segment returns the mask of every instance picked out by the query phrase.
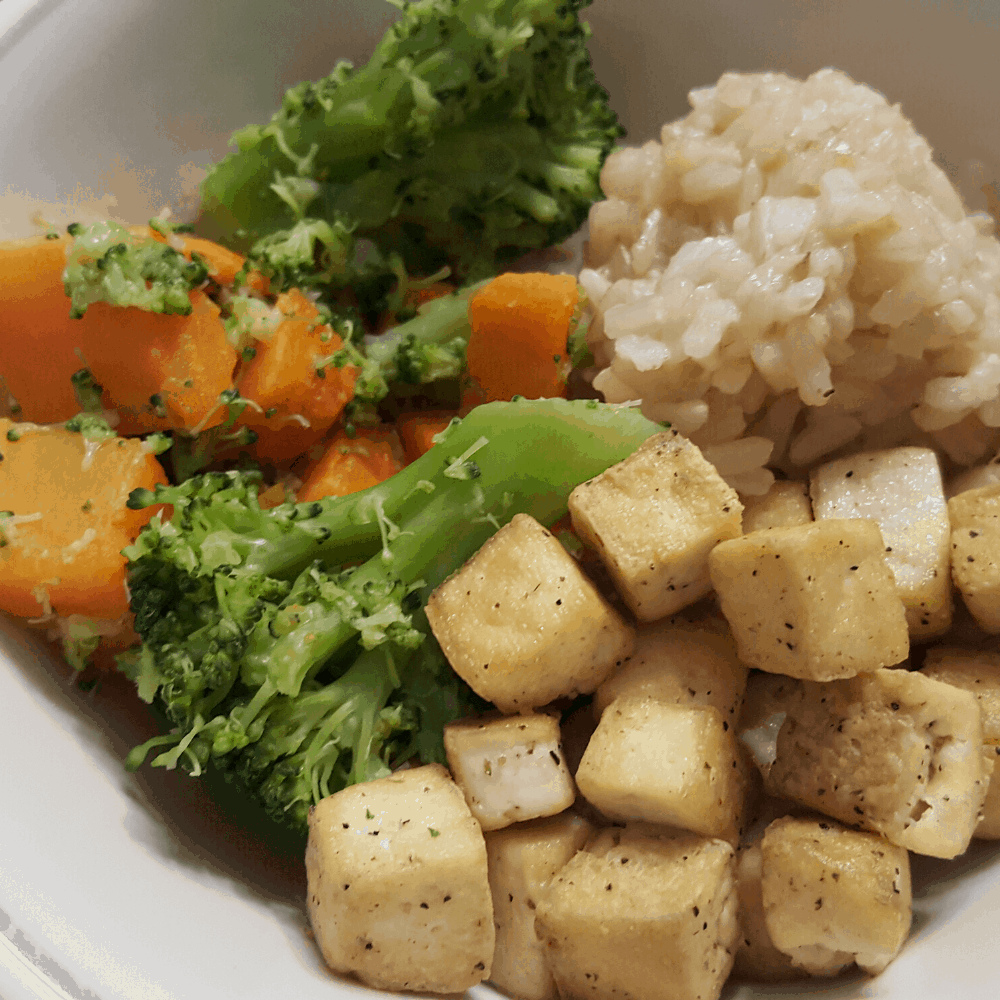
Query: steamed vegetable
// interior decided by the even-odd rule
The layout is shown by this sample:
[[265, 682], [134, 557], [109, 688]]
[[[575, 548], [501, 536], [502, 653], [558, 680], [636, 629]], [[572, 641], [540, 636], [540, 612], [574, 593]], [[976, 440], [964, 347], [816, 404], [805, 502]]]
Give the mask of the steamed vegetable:
[[421, 607], [428, 593], [519, 511], [550, 523], [564, 512], [571, 487], [628, 455], [658, 427], [637, 413], [590, 402], [548, 400], [484, 405], [453, 426], [427, 454], [387, 481], [349, 497], [260, 510], [255, 476], [236, 472], [208, 474], [179, 485], [134, 493], [130, 505], [171, 504], [174, 512], [169, 522], [155, 518], [129, 550], [132, 606], [143, 645], [128, 667], [144, 700], [158, 698], [176, 729], [132, 754], [136, 767], [153, 746], [164, 746], [153, 765], [173, 767], [179, 763], [197, 773], [213, 760], [247, 778], [272, 812], [302, 827], [309, 804], [346, 783], [375, 776], [416, 749], [424, 760], [440, 759], [440, 725], [460, 713], [460, 690], [432, 640]]
[[84, 416], [63, 425], [39, 425], [0, 420], [0, 609], [21, 617], [37, 617], [54, 612], [63, 616], [80, 615], [110, 622], [128, 611], [125, 577], [126, 561], [120, 550], [133, 541], [154, 510], [130, 510], [124, 505], [132, 489], [153, 487], [166, 480], [151, 447], [143, 441], [118, 438], [101, 420]]
[[267, 126], [251, 125], [233, 135], [236, 150], [212, 168], [203, 186], [202, 230], [224, 242], [250, 247], [253, 264], [277, 286], [350, 287], [364, 309], [371, 308], [410, 274], [431, 275], [447, 264], [462, 281], [486, 277], [531, 249], [557, 244], [577, 229], [599, 193], [598, 172], [621, 130], [593, 73], [586, 45], [590, 29], [577, 16], [587, 0], [392, 0], [403, 11], [361, 70], [340, 62], [326, 79], [295, 85]]
[[407, 463], [414, 461], [433, 447], [435, 436], [443, 432], [457, 415], [454, 411], [429, 410], [403, 414], [396, 420], [396, 426]]
[[72, 417], [78, 409], [70, 378], [82, 365], [74, 350], [78, 324], [69, 318], [69, 303], [63, 291], [62, 274], [66, 258], [67, 238], [38, 238], [0, 243], [0, 339], [0, 413], [13, 406], [19, 419], [41, 423], [59, 422]]
[[134, 434], [171, 428], [198, 430], [224, 419], [218, 396], [231, 386], [238, 356], [228, 342], [219, 306], [206, 294], [206, 284], [215, 289], [213, 273], [221, 279], [232, 270], [231, 252], [219, 247], [210, 253], [219, 260], [193, 261], [143, 229], [130, 230], [112, 222], [98, 222], [86, 227], [73, 225], [73, 241], [61, 238], [18, 241], [0, 246], [0, 262], [5, 276], [0, 291], [0, 377], [19, 417], [39, 423], [65, 422], [78, 411], [70, 376], [85, 367], [105, 389], [105, 407], [119, 411], [121, 434]]
[[64, 273], [65, 290], [71, 301], [71, 317], [81, 318], [93, 302], [101, 302], [120, 307], [132, 306], [153, 313], [189, 315], [193, 308], [188, 294], [206, 282], [209, 276], [207, 264], [196, 255], [190, 260], [176, 249], [150, 235], [142, 236], [113, 221], [101, 221], [85, 227], [76, 223], [69, 227], [74, 240], [69, 252]]
[[469, 300], [483, 284], [477, 283], [447, 295], [437, 297], [421, 305], [416, 316], [366, 343], [362, 350], [352, 346], [349, 340], [344, 350], [328, 359], [335, 366], [350, 362], [358, 366], [359, 371], [354, 390], [356, 404], [371, 406], [378, 404], [393, 391], [403, 394], [436, 381], [461, 378], [466, 368], [466, 348], [471, 330], [469, 323]]
[[507, 273], [497, 277], [471, 297], [469, 312], [471, 332], [467, 347], [468, 374], [482, 391], [486, 402], [509, 399], [517, 394], [532, 398], [564, 395], [571, 366], [568, 343], [579, 300], [577, 281], [573, 276], [542, 273]]
[[321, 500], [325, 497], [337, 497], [360, 491], [387, 479], [402, 469], [402, 463], [395, 457], [393, 445], [399, 443], [394, 431], [380, 428], [358, 428], [352, 436], [341, 430], [327, 445], [324, 452], [306, 471], [303, 484], [297, 494], [299, 501]]
[[325, 358], [343, 348], [342, 339], [323, 319], [315, 304], [296, 289], [278, 296], [272, 311], [277, 314], [276, 328], [252, 342], [238, 376], [240, 396], [250, 401], [236, 421], [236, 427], [247, 427], [256, 436], [254, 453], [257, 458], [290, 461], [320, 441], [333, 425], [352, 396], [357, 369], [350, 364], [328, 365]]

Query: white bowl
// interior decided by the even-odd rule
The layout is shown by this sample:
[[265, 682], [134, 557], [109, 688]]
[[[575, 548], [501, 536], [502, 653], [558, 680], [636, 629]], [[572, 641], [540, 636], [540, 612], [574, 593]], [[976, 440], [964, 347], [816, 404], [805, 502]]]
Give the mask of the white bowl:
[[[78, 692], [67, 669], [10, 620], [0, 620], [0, 995], [6, 1000], [65, 997], [128, 1000], [371, 997], [371, 992], [327, 974], [307, 935], [300, 859], [281, 842], [256, 838], [232, 803], [209, 795], [201, 781], [159, 771], [127, 776], [121, 759], [154, 725], [122, 679], [109, 678], [99, 692]], [[0, 235], [27, 235], [38, 209], [53, 223], [102, 212], [139, 222], [168, 203], [189, 214], [197, 169], [223, 153], [231, 129], [268, 117], [289, 84], [325, 74], [338, 56], [361, 60], [391, 18], [392, 9], [373, 0], [299, 0], [289, 5], [243, 0], [4, 0], [0, 13]], [[1000, 138], [994, 107], [1000, 83], [1000, 5], [995, 0], [931, 5], [923, 0], [788, 0], [669, 2], [662, 0], [598, 0], [590, 11], [595, 64], [635, 142], [656, 136], [661, 123], [685, 112], [688, 89], [712, 82], [724, 71], [776, 68], [801, 76], [829, 64], [877, 87], [902, 106], [933, 144], [972, 208], [986, 207], [982, 188], [999, 176]], [[969, 998], [995, 995], [994, 911], [1000, 911], [1000, 860], [990, 846], [978, 844], [953, 864], [914, 858], [916, 892], [914, 932], [899, 959], [881, 976], [772, 988], [727, 986], [726, 997]]]

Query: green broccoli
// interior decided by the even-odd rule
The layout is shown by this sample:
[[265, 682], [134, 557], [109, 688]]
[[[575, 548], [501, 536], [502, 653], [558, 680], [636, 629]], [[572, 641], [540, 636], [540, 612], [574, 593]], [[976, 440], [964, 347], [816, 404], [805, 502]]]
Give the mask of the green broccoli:
[[363, 345], [356, 344], [354, 320], [340, 316], [332, 316], [333, 327], [344, 341], [341, 348], [317, 362], [319, 371], [329, 365], [339, 367], [349, 364], [358, 368], [351, 414], [359, 407], [374, 408], [392, 392], [405, 395], [432, 382], [459, 379], [466, 369], [466, 349], [471, 330], [468, 314], [468, 299], [486, 282], [481, 282], [424, 303], [413, 318], [376, 337], [369, 337]]
[[128, 761], [135, 768], [155, 746], [163, 748], [152, 764], [200, 772], [211, 763], [239, 776], [274, 814], [301, 826], [308, 806], [322, 796], [416, 755], [425, 760], [441, 759], [440, 726], [461, 714], [471, 695], [446, 666], [421, 610], [431, 590], [472, 555], [493, 532], [521, 511], [549, 524], [563, 514], [571, 488], [622, 459], [659, 428], [635, 411], [589, 401], [520, 400], [479, 407], [462, 421], [456, 420], [433, 449], [392, 478], [357, 495], [262, 510], [256, 500], [259, 477], [249, 472], [212, 473], [175, 486], [134, 492], [129, 504], [136, 508], [165, 502], [174, 508], [169, 522], [153, 519], [129, 550], [131, 605], [143, 644], [124, 664], [145, 701], [159, 700], [176, 729], [135, 750]]
[[80, 318], [92, 302], [103, 302], [122, 307], [133, 306], [150, 312], [187, 315], [192, 311], [189, 292], [207, 282], [209, 276], [206, 264], [195, 253], [190, 261], [169, 245], [148, 237], [136, 236], [120, 224], [110, 221], [100, 221], [87, 226], [73, 224], [69, 233], [74, 237], [64, 274], [64, 288], [71, 301], [71, 317]]
[[364, 309], [374, 308], [406, 272], [427, 276], [447, 265], [461, 282], [488, 277], [529, 250], [556, 244], [578, 229], [599, 192], [599, 170], [622, 130], [593, 74], [586, 45], [590, 30], [578, 13], [590, 0], [390, 0], [403, 12], [361, 70], [341, 62], [326, 79], [293, 86], [269, 124], [248, 126], [234, 134], [235, 151], [213, 167], [204, 183], [201, 228], [207, 235], [249, 250], [253, 265], [272, 279], [272, 288], [314, 284], [352, 289]]

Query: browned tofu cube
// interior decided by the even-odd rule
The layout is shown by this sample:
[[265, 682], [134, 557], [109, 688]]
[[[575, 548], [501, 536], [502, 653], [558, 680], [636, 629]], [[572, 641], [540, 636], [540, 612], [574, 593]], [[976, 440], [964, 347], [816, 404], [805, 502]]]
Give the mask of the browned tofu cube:
[[337, 972], [355, 974], [363, 983], [380, 989], [460, 993], [488, 977], [494, 949], [494, 926], [484, 836], [457, 786], [440, 765], [427, 765], [347, 788], [322, 800], [310, 812], [307, 851], [308, 909], [316, 941], [328, 965]]
[[546, 946], [549, 964], [562, 1000], [624, 1000], [717, 1000], [729, 971], [739, 934], [733, 850], [727, 843], [684, 834], [658, 837], [628, 829], [605, 831], [588, 844], [551, 880], [538, 902], [535, 928]]
[[754, 531], [778, 527], [788, 527], [808, 523], [813, 520], [812, 508], [805, 483], [797, 480], [776, 480], [766, 494], [758, 496], [749, 496], [744, 498], [743, 533], [748, 534]]
[[893, 574], [906, 611], [911, 637], [925, 639], [946, 632], [952, 621], [952, 601], [949, 568], [949, 520], [938, 456], [932, 449], [907, 446], [868, 452], [833, 460], [811, 471], [810, 488], [815, 519], [859, 517], [876, 521], [886, 545], [886, 562]]
[[738, 659], [736, 645], [725, 623], [697, 624], [678, 623], [672, 618], [641, 625], [637, 628], [635, 646], [630, 658], [599, 686], [594, 696], [594, 712], [599, 716], [609, 704], [620, 697], [646, 697], [677, 704], [696, 704], [714, 706], [731, 725], [739, 714], [749, 669]]
[[654, 621], [697, 601], [712, 589], [707, 567], [708, 554], [719, 541], [740, 535], [742, 507], [735, 491], [729, 487], [696, 446], [674, 431], [652, 436], [633, 455], [575, 489], [568, 500], [573, 526], [580, 538], [599, 553], [624, 600], [639, 620]]
[[853, 831], [826, 819], [784, 817], [769, 825], [761, 843], [762, 869], [762, 898], [768, 934], [775, 947], [792, 958], [793, 962], [813, 974], [828, 974], [838, 967], [855, 962], [868, 973], [881, 972], [898, 953], [909, 932], [912, 915], [912, 897], [908, 851], [875, 834]]
[[[776, 948], [767, 929], [762, 893], [762, 853], [759, 841], [739, 849], [737, 861], [737, 880], [740, 909], [741, 938], [734, 962], [733, 974], [742, 979], [764, 982], [785, 982], [805, 977], [809, 973], [793, 964], [791, 958]], [[844, 963], [834, 963], [828, 972], [832, 975], [842, 970]], [[820, 974], [813, 970], [812, 975]]]
[[904, 608], [891, 572], [884, 559], [884, 545], [877, 525], [870, 520], [830, 519], [792, 527], [761, 530], [717, 545], [710, 557], [711, 576], [725, 616], [737, 642], [741, 661], [760, 669], [799, 678], [827, 681], [899, 663], [909, 654], [909, 638]]
[[775, 760], [766, 771], [765, 783], [770, 793], [802, 803], [854, 827], [880, 833], [893, 843], [918, 853], [949, 859], [965, 852], [977, 825], [993, 764], [984, 757], [980, 711], [973, 694], [913, 672], [888, 669], [825, 684], [792, 680], [769, 692], [774, 706], [785, 713], [777, 738]]
[[612, 703], [602, 715], [575, 776], [581, 794], [603, 814], [614, 819], [660, 823], [736, 842], [742, 814], [744, 784], [734, 727], [730, 726], [714, 707], [670, 704], [649, 699], [622, 698]]
[[513, 823], [556, 814], [568, 808], [575, 800], [576, 790], [561, 749], [559, 718], [542, 714], [531, 714], [506, 717], [459, 720], [444, 727], [444, 742], [449, 768], [464, 794], [472, 812], [484, 830], [496, 830]]
[[526, 712], [559, 698], [592, 692], [633, 649], [633, 630], [600, 594], [553, 534], [528, 515], [518, 514], [489, 540], [465, 565], [436, 589], [425, 608], [432, 630], [453, 668], [475, 692], [507, 713]]
[[1000, 633], [1000, 483], [961, 493], [948, 502], [951, 525], [951, 563], [952, 577], [970, 612], [983, 630], [992, 634]]
[[487, 833], [486, 838], [490, 883], [493, 896], [496, 943], [491, 976], [492, 982], [510, 996], [523, 1000], [555, 1000], [556, 988], [546, 959], [545, 948], [535, 931], [535, 914], [537, 903], [549, 883], [585, 844], [593, 831], [593, 826], [581, 816], [569, 812], [557, 816], [518, 824]]
[[[985, 752], [996, 762], [1000, 755], [1000, 652], [990, 652], [949, 647], [935, 647], [928, 651], [921, 672], [931, 678], [966, 690], [973, 694], [980, 708]], [[973, 836], [978, 839], [1000, 839], [1000, 780], [996, 779], [998, 768], [994, 767], [980, 820]]]

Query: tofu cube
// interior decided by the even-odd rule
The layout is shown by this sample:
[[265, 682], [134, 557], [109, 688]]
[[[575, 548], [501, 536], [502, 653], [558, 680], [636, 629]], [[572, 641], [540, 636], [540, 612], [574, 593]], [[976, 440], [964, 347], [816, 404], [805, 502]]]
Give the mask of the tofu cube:
[[[975, 839], [988, 840], [1000, 840], [1000, 781], [994, 782], [991, 778], [989, 783], [980, 818], [973, 835]], [[1000, 766], [1000, 744], [984, 744], [984, 751], [993, 764], [995, 772]]]
[[554, 535], [528, 515], [519, 514], [487, 541], [475, 556], [433, 592], [425, 609], [432, 629], [452, 667], [476, 693], [507, 713], [526, 712], [559, 698], [592, 692], [632, 650], [633, 630], [599, 593]]
[[952, 498], [948, 504], [951, 521], [951, 570], [954, 583], [961, 593], [969, 611], [983, 630], [991, 634], [1000, 634], [1000, 483], [964, 492]]
[[443, 767], [434, 763], [347, 788], [322, 800], [310, 811], [306, 863], [309, 915], [317, 943], [331, 970], [353, 974], [365, 984], [379, 989], [458, 993], [489, 977], [494, 945], [494, 926], [484, 836], [459, 790]]
[[562, 1000], [620, 1000], [631, 997], [646, 1000], [717, 1000], [729, 971], [739, 935], [733, 849], [726, 843], [685, 834], [657, 837], [627, 829], [604, 831], [575, 856], [547, 886], [536, 908], [536, 929], [547, 948], [548, 960]]
[[742, 507], [735, 491], [727, 485], [697, 447], [674, 431], [651, 436], [633, 455], [573, 490], [568, 501], [574, 530], [585, 543], [598, 551], [626, 604], [640, 621], [654, 621], [696, 601], [711, 590], [707, 564], [708, 554], [719, 541], [740, 535]]
[[[806, 971], [794, 965], [790, 957], [776, 948], [767, 929], [762, 892], [762, 852], [759, 841], [740, 849], [737, 858], [737, 885], [740, 908], [741, 937], [734, 961], [733, 974], [738, 978], [761, 982], [786, 982], [806, 977]], [[834, 962], [827, 968], [815, 968], [808, 975], [835, 975], [844, 968], [844, 963]]]
[[498, 988], [519, 1000], [556, 1000], [556, 989], [546, 958], [545, 949], [535, 930], [535, 914], [537, 903], [550, 881], [586, 843], [595, 828], [586, 820], [571, 812], [557, 816], [533, 821], [486, 833], [486, 842], [490, 882], [493, 898], [496, 940], [491, 979]]
[[743, 808], [742, 765], [735, 739], [735, 726], [730, 726], [715, 707], [664, 703], [648, 698], [621, 698], [606, 708], [585, 752], [575, 777], [581, 794], [604, 815], [617, 820], [638, 820], [662, 824], [736, 842]]
[[912, 916], [912, 895], [908, 851], [875, 834], [855, 831], [825, 819], [785, 817], [768, 826], [761, 843], [762, 869], [762, 899], [768, 933], [774, 945], [810, 974], [831, 974], [834, 966], [855, 963], [868, 973], [880, 973], [899, 952], [909, 932]]
[[765, 784], [769, 793], [797, 801], [859, 829], [880, 833], [894, 844], [922, 854], [948, 859], [964, 853], [976, 828], [993, 765], [982, 753], [982, 730], [979, 709], [973, 694], [918, 674], [902, 670], [881, 670], [825, 684], [804, 681], [790, 682], [770, 694], [785, 715], [776, 740], [776, 757], [766, 774]]
[[444, 743], [448, 765], [472, 812], [484, 831], [500, 829], [513, 823], [557, 814], [573, 804], [576, 791], [561, 748], [559, 719], [548, 715], [528, 714], [519, 716], [460, 720], [444, 727]]
[[[961, 649], [950, 647], [936, 647], [928, 650], [921, 673], [931, 678], [971, 692], [976, 699], [980, 709], [985, 753], [995, 761], [1000, 755], [1000, 653]], [[1000, 839], [1000, 780], [996, 780], [996, 767], [991, 778], [980, 820], [973, 836], [978, 839]]]
[[908, 657], [909, 643], [905, 614], [892, 574], [884, 560], [884, 545], [877, 525], [871, 520], [828, 520], [791, 527], [759, 531], [719, 544], [709, 556], [711, 576], [725, 616], [736, 640], [741, 661], [763, 670], [799, 678], [828, 681], [898, 663]]
[[676, 624], [673, 619], [664, 619], [658, 622], [642, 624], [637, 628], [635, 646], [629, 659], [598, 687], [593, 702], [595, 714], [599, 717], [606, 707], [619, 697], [646, 697], [669, 703], [713, 706], [732, 725], [739, 713], [749, 669], [738, 659], [735, 642], [723, 622], [723, 628]]
[[952, 605], [949, 555], [950, 525], [939, 461], [933, 449], [914, 447], [901, 447], [859, 454], [826, 463], [813, 472], [809, 481], [815, 519], [864, 518], [874, 520], [879, 526], [886, 548], [885, 560], [893, 574], [904, 606], [911, 638], [924, 639], [944, 633], [952, 622]]
[[758, 496], [747, 496], [743, 498], [744, 507], [742, 523], [744, 533], [776, 527], [788, 527], [811, 522], [813, 518], [812, 508], [805, 483], [797, 480], [776, 480], [765, 494]]

